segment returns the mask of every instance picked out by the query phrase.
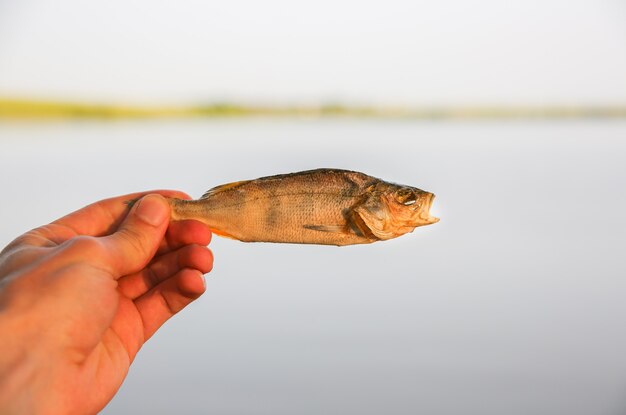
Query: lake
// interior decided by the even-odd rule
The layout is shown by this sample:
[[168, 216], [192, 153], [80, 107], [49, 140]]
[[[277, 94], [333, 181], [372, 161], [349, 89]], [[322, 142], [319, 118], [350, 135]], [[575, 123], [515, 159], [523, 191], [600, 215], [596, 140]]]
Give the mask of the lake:
[[260, 119], [20, 123], [0, 123], [0, 162], [2, 190], [0, 242], [3, 246], [18, 234], [101, 198], [151, 188], [176, 188], [197, 197], [212, 186], [228, 182], [320, 167], [350, 168], [391, 181], [413, 185], [438, 194], [433, 211], [442, 221], [398, 239], [369, 245], [344, 247], [250, 244], [215, 237], [211, 245], [215, 256], [215, 270], [207, 276], [207, 294], [165, 325], [141, 350], [122, 389], [102, 414], [136, 413], [181, 414], [349, 414], [616, 415], [626, 412], [626, 120], [500, 121], [425, 121], [333, 119]]

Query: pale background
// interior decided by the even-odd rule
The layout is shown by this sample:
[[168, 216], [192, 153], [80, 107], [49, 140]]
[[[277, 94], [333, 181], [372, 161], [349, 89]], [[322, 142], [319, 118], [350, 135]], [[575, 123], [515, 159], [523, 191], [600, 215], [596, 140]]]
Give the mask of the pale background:
[[[178, 188], [195, 196], [220, 183], [318, 167], [357, 169], [385, 179], [418, 186], [437, 194], [436, 211], [442, 222], [393, 241], [345, 248], [242, 243], [214, 238], [215, 269], [207, 278], [207, 294], [171, 321], [140, 352], [121, 391], [103, 413], [216, 414], [510, 414], [619, 415], [626, 412], [626, 261], [623, 250], [626, 243], [626, 120], [432, 121], [345, 119], [254, 119], [201, 120], [0, 122], [0, 185], [2, 189], [0, 243], [97, 199], [147, 188]], [[277, 103], [341, 101], [396, 105], [622, 105], [626, 103], [626, 5], [623, 1], [425, 2], [154, 2], [0, 1], [0, 95], [154, 104], [232, 101]]]
[[461, 1], [389, 0], [382, 2], [350, 0], [187, 1], [117, 0], [96, 3], [78, 0], [0, 0], [0, 91], [39, 96], [82, 99], [129, 100], [150, 103], [226, 100], [297, 101], [339, 100], [372, 103], [439, 105], [478, 104], [624, 104], [626, 93], [626, 3], [622, 0], [577, 0]]

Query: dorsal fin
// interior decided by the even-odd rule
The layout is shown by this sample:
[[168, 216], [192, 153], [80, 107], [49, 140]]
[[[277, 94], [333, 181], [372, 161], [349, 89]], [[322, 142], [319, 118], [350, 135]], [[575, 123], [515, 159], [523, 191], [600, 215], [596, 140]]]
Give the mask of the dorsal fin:
[[247, 181], [240, 181], [226, 184], [217, 186], [207, 191], [202, 195], [200, 199], [206, 199], [212, 196], [217, 193], [230, 189], [240, 186], [249, 182], [251, 181], [249, 180], [245, 180]]

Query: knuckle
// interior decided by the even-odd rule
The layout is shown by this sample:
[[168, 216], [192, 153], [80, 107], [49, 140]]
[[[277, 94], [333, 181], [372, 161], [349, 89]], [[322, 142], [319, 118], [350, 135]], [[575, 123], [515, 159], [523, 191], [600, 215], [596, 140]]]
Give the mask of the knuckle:
[[75, 251], [79, 252], [82, 256], [96, 256], [102, 254], [104, 248], [101, 242], [98, 238], [90, 236], [77, 236], [68, 240], [62, 244], [63, 248], [68, 251]]
[[135, 251], [140, 253], [147, 254], [150, 250], [148, 246], [147, 242], [143, 236], [139, 233], [132, 229], [128, 228], [123, 228], [118, 231], [118, 234], [131, 249]]
[[182, 308], [173, 302], [172, 299], [167, 296], [168, 295], [159, 295], [163, 305], [163, 306], [167, 311], [170, 315], [174, 315], [178, 313]]
[[153, 268], [154, 267], [147, 267], [145, 273], [146, 283], [148, 287], [154, 287], [158, 285], [161, 281], [157, 273]]

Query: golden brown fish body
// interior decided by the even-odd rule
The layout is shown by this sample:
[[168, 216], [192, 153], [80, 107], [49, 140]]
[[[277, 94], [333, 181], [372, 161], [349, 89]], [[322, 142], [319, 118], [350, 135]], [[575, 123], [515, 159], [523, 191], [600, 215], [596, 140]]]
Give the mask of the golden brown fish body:
[[170, 199], [173, 220], [194, 219], [207, 224], [216, 234], [247, 242], [274, 242], [337, 245], [361, 244], [394, 238], [412, 231], [416, 227], [434, 223], [439, 220], [428, 213], [435, 195], [417, 188], [389, 183], [362, 173], [335, 169], [319, 169], [295, 173], [273, 176], [218, 186], [206, 192], [201, 199], [193, 200]]

